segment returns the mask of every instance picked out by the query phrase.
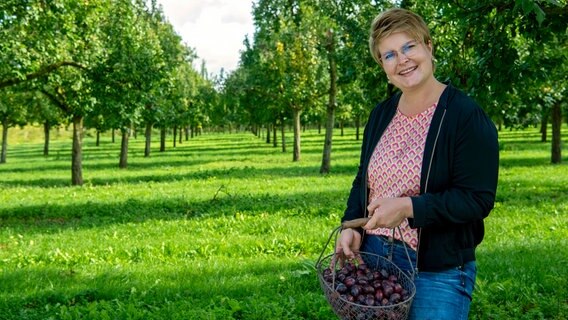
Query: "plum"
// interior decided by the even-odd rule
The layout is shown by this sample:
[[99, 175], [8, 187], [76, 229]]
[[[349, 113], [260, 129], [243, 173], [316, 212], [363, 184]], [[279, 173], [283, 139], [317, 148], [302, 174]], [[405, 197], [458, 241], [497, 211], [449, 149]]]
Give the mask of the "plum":
[[381, 301], [383, 298], [383, 291], [379, 288], [380, 289], [376, 289], [375, 293], [375, 297], [376, 301]]
[[396, 304], [400, 302], [401, 300], [401, 296], [400, 294], [395, 292], [396, 293], [391, 294], [389, 298], [389, 302], [393, 304]]
[[350, 293], [355, 297], [359, 296], [362, 292], [362, 289], [360, 285], [354, 284], [350, 289]]
[[347, 276], [343, 281], [344, 284], [349, 288], [355, 284], [357, 282], [355, 278], [351, 276]]
[[348, 289], [346, 285], [342, 283], [338, 283], [336, 286], [335, 290], [341, 294], [347, 293]]

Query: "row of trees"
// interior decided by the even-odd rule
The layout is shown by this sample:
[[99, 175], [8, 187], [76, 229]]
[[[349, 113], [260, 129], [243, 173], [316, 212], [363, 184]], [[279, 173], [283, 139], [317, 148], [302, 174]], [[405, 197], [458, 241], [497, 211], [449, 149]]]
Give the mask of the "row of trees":
[[336, 115], [342, 121], [350, 120], [359, 128], [361, 121], [375, 104], [392, 93], [393, 89], [369, 54], [368, 47], [368, 30], [375, 15], [386, 8], [396, 5], [414, 10], [423, 16], [431, 28], [433, 34], [438, 78], [450, 81], [470, 94], [482, 105], [500, 127], [522, 127], [540, 122], [544, 129], [552, 119], [553, 135], [552, 163], [561, 162], [560, 139], [561, 109], [567, 107], [567, 37], [568, 6], [565, 0], [534, 1], [530, 0], [488, 0], [466, 1], [460, 0], [404, 1], [330, 0], [258, 0], [253, 9], [256, 30], [254, 42], [245, 41], [246, 49], [242, 54], [240, 68], [225, 79], [223, 88], [227, 106], [231, 106], [229, 119], [245, 117], [241, 120], [266, 127], [284, 125], [286, 119], [292, 119], [294, 128], [293, 161], [300, 161], [300, 124], [310, 122], [325, 123], [326, 135], [320, 172], [329, 172], [333, 129]]
[[149, 157], [152, 127], [161, 129], [161, 151], [165, 148], [165, 133], [167, 129], [197, 126], [203, 121], [203, 114], [198, 110], [210, 102], [205, 97], [214, 91], [213, 84], [191, 67], [196, 56], [193, 50], [185, 45], [166, 19], [156, 1], [84, 0], [7, 0], [0, 4], [0, 111], [0, 119], [3, 129], [1, 162], [6, 162], [7, 138], [8, 128], [18, 125], [41, 123], [45, 130], [45, 155], [49, 152], [49, 128], [61, 125], [73, 125], [72, 166], [72, 185], [82, 185], [82, 133], [85, 128], [96, 129], [98, 134], [108, 130], [119, 130], [122, 134], [119, 167], [127, 168], [128, 144], [131, 128], [145, 127], [146, 145], [145, 155]]
[[150, 155], [151, 134], [154, 128], [160, 130], [160, 150], [164, 151], [166, 134], [200, 126], [220, 128], [248, 127], [258, 134], [265, 129], [267, 141], [277, 147], [277, 132], [280, 127], [282, 151], [286, 151], [284, 127], [291, 124], [294, 129], [293, 161], [301, 161], [301, 125], [312, 124], [326, 127], [320, 172], [330, 172], [333, 130], [337, 123], [352, 123], [359, 129], [371, 108], [394, 91], [368, 52], [368, 30], [372, 19], [378, 12], [395, 5], [411, 9], [424, 16], [433, 33], [437, 70], [440, 79], [450, 81], [470, 94], [484, 107], [498, 125], [513, 128], [541, 123], [543, 129], [552, 121], [552, 163], [560, 162], [560, 128], [568, 91], [566, 79], [567, 65], [568, 13], [567, 0], [388, 1], [348, 0], [256, 0], [252, 6], [256, 31], [253, 39], [245, 39], [238, 69], [210, 81], [204, 65], [199, 73], [191, 66], [197, 56], [174, 31], [155, 0], [5, 0], [0, 5], [0, 117], [3, 129], [1, 163], [6, 161], [7, 129], [12, 126], [39, 123], [44, 125], [46, 135], [45, 154], [49, 151], [49, 129], [56, 125], [73, 125], [72, 184], [82, 185], [82, 133], [85, 128], [96, 129], [98, 133], [110, 130], [120, 130], [122, 137], [119, 167], [127, 167], [128, 141], [132, 128], [144, 128], [146, 140], [146, 156]]

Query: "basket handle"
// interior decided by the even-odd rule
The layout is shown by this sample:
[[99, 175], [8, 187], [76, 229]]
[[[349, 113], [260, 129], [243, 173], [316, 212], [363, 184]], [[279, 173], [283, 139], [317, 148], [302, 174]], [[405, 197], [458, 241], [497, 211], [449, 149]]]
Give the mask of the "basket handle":
[[332, 239], [335, 235], [334, 248], [334, 253], [332, 254], [335, 254], [335, 244], [337, 241], [338, 234], [341, 232], [342, 228], [342, 226], [338, 226], [331, 232], [326, 243], [323, 248], [321, 253], [320, 254], [319, 258], [318, 258], [314, 267], [317, 269], [319, 264], [321, 264], [325, 252]]
[[352, 220], [342, 222], [341, 226], [342, 226], [343, 229], [352, 228], [358, 228], [362, 227], [367, 224], [367, 222], [371, 219], [368, 217], [364, 217], [366, 218], [360, 218]]

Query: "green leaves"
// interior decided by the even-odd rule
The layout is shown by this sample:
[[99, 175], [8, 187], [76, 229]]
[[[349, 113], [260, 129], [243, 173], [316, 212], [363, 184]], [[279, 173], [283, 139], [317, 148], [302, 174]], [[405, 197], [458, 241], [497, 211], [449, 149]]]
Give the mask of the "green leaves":
[[[532, 0], [516, 0], [515, 5], [515, 9], [519, 10], [517, 9], [520, 7], [525, 15], [529, 15], [529, 14], [533, 13], [536, 15], [536, 19], [539, 25], [541, 25], [545, 18], [545, 13], [541, 8], [536, 1]], [[559, 5], [557, 1], [550, 1], [550, 0], [547, 2], [553, 3]]]

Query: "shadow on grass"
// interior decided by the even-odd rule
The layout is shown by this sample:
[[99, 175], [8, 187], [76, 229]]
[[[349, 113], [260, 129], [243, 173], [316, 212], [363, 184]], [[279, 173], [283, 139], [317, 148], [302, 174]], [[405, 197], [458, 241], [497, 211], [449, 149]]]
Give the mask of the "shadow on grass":
[[[138, 170], [143, 171], [151, 169], [158, 169], [162, 167], [181, 167], [185, 168], [197, 165], [206, 165], [213, 160], [192, 159], [180, 160], [180, 158], [168, 159], [158, 158], [149, 160], [139, 159], [135, 161], [130, 161], [126, 169], [120, 169], [118, 165], [118, 157], [115, 161], [114, 159], [105, 158], [106, 160], [101, 160], [92, 162], [88, 159], [83, 161], [83, 174], [93, 171], [96, 175], [96, 170], [115, 170], [119, 171], [130, 172]], [[16, 167], [7, 169], [5, 172], [16, 173], [40, 172], [45, 171], [60, 171], [71, 172], [71, 162], [67, 163], [61, 163], [61, 161], [53, 162], [47, 161], [33, 167]], [[66, 184], [70, 184], [68, 180]], [[25, 179], [29, 181], [31, 179]]]
[[519, 158], [508, 158], [500, 160], [500, 168], [511, 168], [513, 167], [518, 168], [526, 168], [542, 166], [552, 166], [550, 156], [535, 157]]
[[[332, 209], [342, 210], [347, 194], [341, 190], [324, 192], [319, 191], [281, 195], [276, 195], [268, 192], [261, 194], [228, 194], [218, 191], [198, 200], [188, 200], [182, 196], [163, 199], [154, 199], [146, 200], [130, 199], [122, 202], [111, 204], [106, 203], [62, 204], [52, 204], [28, 206], [21, 206], [0, 210], [0, 227], [7, 228], [31, 234], [42, 233], [55, 230], [88, 228], [97, 228], [115, 224], [140, 223], [149, 220], [168, 220], [193, 219], [206, 216], [211, 217], [232, 216], [238, 212], [253, 215], [269, 212], [280, 212], [291, 215], [320, 216], [327, 216]], [[320, 205], [325, 202], [325, 206]]]
[[[86, 184], [94, 186], [101, 186], [112, 185], [120, 183], [135, 184], [154, 182], [162, 183], [165, 182], [173, 182], [183, 180], [199, 180], [217, 177], [222, 177], [225, 179], [250, 179], [256, 177], [262, 177], [268, 179], [272, 177], [276, 179], [284, 177], [320, 177], [324, 178], [326, 176], [319, 173], [319, 166], [298, 166], [263, 168], [259, 168], [244, 166], [233, 167], [218, 169], [212, 169], [200, 170], [184, 173], [172, 173], [176, 166], [185, 170], [192, 166], [200, 166], [208, 163], [201, 160], [183, 160], [179, 161], [169, 161], [162, 164], [150, 163], [132, 163], [125, 172], [132, 173], [135, 169], [140, 171], [134, 176], [121, 176], [119, 172], [111, 178], [104, 178], [90, 177], [85, 171], [83, 177]], [[70, 187], [70, 167], [63, 168], [69, 172], [69, 178], [42, 178], [41, 176], [35, 179], [14, 179], [7, 181], [0, 181], [0, 185], [7, 187], [18, 187], [22, 186], [37, 187]], [[332, 175], [355, 175], [357, 167], [348, 165], [332, 165]], [[144, 172], [150, 169], [155, 169], [161, 166], [172, 168], [171, 172], [167, 172], [159, 175], [157, 174], [145, 175]], [[98, 169], [116, 169], [115, 165], [100, 163], [86, 166], [85, 169], [95, 170]], [[64, 169], [56, 165], [52, 166], [46, 166], [41, 169], [33, 169], [34, 171]], [[23, 172], [27, 170], [10, 169], [9, 172]], [[232, 162], [227, 162], [228, 166]]]
[[[183, 143], [178, 143], [176, 147], [167, 145], [165, 152], [159, 152], [155, 141], [150, 154], [157, 155], [170, 154], [178, 156], [180, 154], [196, 156], [210, 154], [223, 154], [264, 155], [274, 153], [281, 153], [280, 140], [277, 147], [273, 147], [272, 143], [267, 143], [262, 139], [256, 139], [247, 135], [214, 135], [201, 138], [198, 140], [190, 140]], [[103, 142], [100, 146], [95, 146], [91, 143], [84, 142], [82, 151], [85, 158], [94, 159], [106, 158], [112, 155], [118, 156], [120, 152], [120, 143]], [[9, 157], [14, 158], [43, 157], [43, 147], [36, 144], [31, 145], [23, 144], [10, 149]], [[50, 148], [50, 154], [47, 158], [59, 158], [71, 156], [71, 142], [65, 143], [59, 141]], [[323, 137], [309, 135], [303, 139], [302, 146], [309, 150], [315, 149], [323, 150]], [[144, 149], [143, 140], [132, 140], [129, 150], [129, 154], [144, 154]], [[338, 146], [353, 147], [357, 151], [360, 147], [360, 141], [352, 140], [336, 139], [332, 144]], [[287, 144], [287, 149], [291, 149], [291, 139]]]
[[[260, 149], [256, 146], [243, 146], [238, 148], [222, 149], [212, 148], [201, 148], [177, 150], [164, 153], [160, 153], [147, 158], [143, 157], [142, 153], [130, 152], [129, 156], [128, 170], [156, 169], [162, 166], [175, 167], [186, 167], [196, 165], [206, 165], [211, 162], [221, 161], [226, 162], [229, 166], [232, 161], [250, 161], [263, 156], [282, 155], [281, 151], [268, 149]], [[17, 173], [36, 172], [47, 170], [69, 171], [71, 167], [71, 162], [64, 162], [51, 156], [44, 158], [39, 158], [35, 157], [25, 160], [20, 158], [11, 160], [25, 162], [26, 166], [17, 166], [16, 162], [9, 167], [0, 167], [0, 171], [13, 172]], [[119, 158], [117, 152], [116, 157], [106, 154], [96, 153], [98, 154], [83, 155], [83, 169], [85, 173], [91, 170], [99, 170], [118, 169]], [[351, 151], [343, 148], [340, 153]], [[290, 159], [290, 168], [295, 166]], [[321, 150], [317, 150], [312, 152], [319, 154]], [[310, 154], [307, 149], [303, 154]], [[218, 158], [210, 157], [217, 154]], [[33, 161], [34, 165], [30, 165], [30, 161]], [[316, 171], [319, 171], [319, 166]]]
[[[184, 156], [202, 158], [211, 155], [216, 155], [253, 156], [269, 155], [273, 153], [278, 154], [280, 151], [267, 146], [266, 147], [254, 144], [246, 145], [247, 144], [233, 146], [233, 145], [209, 147], [193, 146], [182, 146], [161, 152], [157, 150], [152, 150], [150, 157], [144, 157], [144, 149], [138, 148], [130, 148], [128, 152], [128, 156], [138, 159], [151, 159], [155, 158], [159, 159], [164, 157], [173, 156], [177, 157]], [[32, 157], [37, 158], [38, 162], [45, 161], [61, 161], [65, 159], [71, 159], [71, 150], [53, 150], [48, 157], [44, 157], [42, 152], [32, 153], [28, 151], [15, 151], [10, 153], [9, 159], [16, 161], [25, 161]], [[82, 155], [84, 160], [100, 160], [105, 159], [112, 160], [116, 159], [116, 163], [118, 163], [121, 148], [113, 149], [95, 148], [83, 148]]]

